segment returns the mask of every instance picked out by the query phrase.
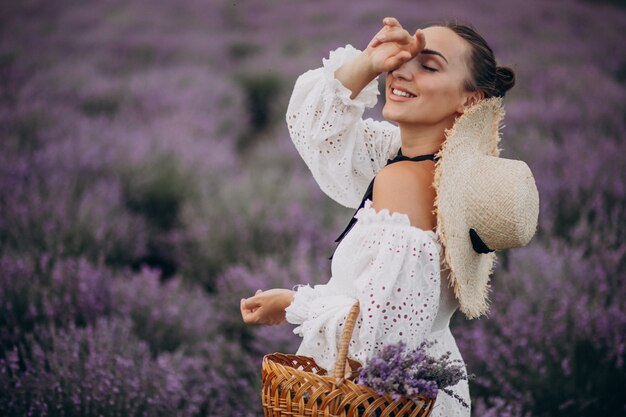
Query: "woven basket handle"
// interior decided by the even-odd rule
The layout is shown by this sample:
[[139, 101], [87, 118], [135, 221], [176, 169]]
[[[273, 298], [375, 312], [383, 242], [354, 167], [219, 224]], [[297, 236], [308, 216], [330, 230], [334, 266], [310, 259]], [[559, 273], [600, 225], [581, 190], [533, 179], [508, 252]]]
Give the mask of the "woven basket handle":
[[350, 342], [355, 324], [360, 311], [359, 301], [356, 301], [353, 305], [346, 318], [342, 332], [339, 349], [334, 371], [334, 376], [336, 379], [336, 385], [342, 382], [350, 373], [349, 364], [347, 360], [348, 347]]

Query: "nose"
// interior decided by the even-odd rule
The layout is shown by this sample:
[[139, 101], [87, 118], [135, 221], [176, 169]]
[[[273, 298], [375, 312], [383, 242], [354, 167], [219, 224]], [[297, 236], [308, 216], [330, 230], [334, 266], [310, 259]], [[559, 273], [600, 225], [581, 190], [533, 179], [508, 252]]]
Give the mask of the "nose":
[[401, 65], [395, 69], [391, 71], [391, 75], [396, 79], [401, 79], [406, 81], [410, 81], [413, 79], [413, 75], [409, 67], [409, 62], [406, 62]]

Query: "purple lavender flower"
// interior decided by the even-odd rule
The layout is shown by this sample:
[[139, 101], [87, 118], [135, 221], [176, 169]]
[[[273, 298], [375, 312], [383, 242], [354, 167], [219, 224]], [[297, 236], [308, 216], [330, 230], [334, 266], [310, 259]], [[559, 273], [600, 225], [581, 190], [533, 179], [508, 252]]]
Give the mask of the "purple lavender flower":
[[433, 346], [435, 342], [424, 341], [415, 349], [407, 351], [405, 342], [401, 341], [395, 344], [388, 345], [372, 356], [359, 373], [356, 383], [372, 388], [380, 395], [389, 394], [395, 401], [402, 396], [413, 396], [420, 395], [430, 398], [436, 398], [439, 390], [443, 390], [461, 402], [466, 407], [470, 407], [462, 399], [447, 388], [456, 384], [460, 381], [468, 378], [464, 371], [464, 363], [460, 360], [450, 358], [451, 353], [447, 352], [439, 358], [434, 358], [426, 353], [427, 349]]
[[[321, 192], [287, 136], [280, 109], [285, 109], [289, 91], [298, 74], [319, 65], [330, 49], [348, 43], [363, 48], [388, 12], [413, 29], [443, 18], [472, 22], [491, 44], [501, 62], [515, 66], [519, 84], [506, 99], [507, 115], [502, 144], [504, 156], [528, 161], [537, 181], [541, 199], [540, 231], [530, 247], [501, 253], [494, 277], [490, 318], [468, 323], [457, 313], [452, 328], [466, 362], [481, 376], [471, 386], [474, 415], [490, 417], [621, 415], [626, 407], [621, 389], [626, 383], [626, 285], [626, 221], [626, 124], [623, 117], [626, 73], [622, 35], [626, 29], [626, 11], [608, 2], [519, 2], [503, 0], [488, 15], [474, 5], [444, 0], [427, 2], [420, 9], [403, 0], [328, 3], [332, 8], [314, 1], [282, 2], [276, 8], [264, 0], [231, 1], [155, 0], [80, 2], [34, 0], [29, 2], [2, 2], [0, 24], [9, 34], [0, 40], [0, 407], [10, 415], [70, 415], [77, 403], [86, 408], [73, 415], [138, 415], [257, 416], [261, 414], [258, 395], [260, 356], [270, 351], [294, 352], [298, 341], [288, 328], [251, 328], [240, 323], [236, 300], [261, 288], [328, 281], [332, 240], [351, 212], [338, 207]], [[399, 358], [379, 362], [378, 385], [398, 376]], [[428, 379], [415, 377], [399, 389], [435, 392]], [[280, 79], [280, 83], [253, 106], [245, 100]], [[254, 108], [274, 118], [256, 126], [266, 128], [264, 133], [254, 129]], [[382, 96], [376, 109], [368, 109], [364, 116], [380, 119]], [[253, 83], [238, 82], [234, 74], [245, 74]]]

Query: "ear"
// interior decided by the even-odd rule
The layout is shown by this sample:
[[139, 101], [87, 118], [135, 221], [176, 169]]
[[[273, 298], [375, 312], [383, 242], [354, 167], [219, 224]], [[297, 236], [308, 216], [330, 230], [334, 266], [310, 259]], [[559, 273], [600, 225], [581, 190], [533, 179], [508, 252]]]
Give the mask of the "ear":
[[457, 109], [457, 113], [463, 114], [468, 108], [477, 103], [484, 98], [484, 94], [481, 90], [477, 90], [472, 92], [468, 92], [465, 94], [464, 99]]

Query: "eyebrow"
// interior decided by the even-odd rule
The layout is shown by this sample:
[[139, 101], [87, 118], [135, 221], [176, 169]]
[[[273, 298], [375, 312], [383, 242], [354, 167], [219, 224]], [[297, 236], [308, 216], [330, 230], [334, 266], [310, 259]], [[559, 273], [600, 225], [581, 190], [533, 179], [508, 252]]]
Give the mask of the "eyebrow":
[[448, 62], [448, 60], [446, 59], [444, 55], [437, 51], [428, 49], [424, 49], [419, 53], [422, 54], [437, 55], [441, 57], [447, 64]]

